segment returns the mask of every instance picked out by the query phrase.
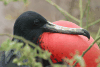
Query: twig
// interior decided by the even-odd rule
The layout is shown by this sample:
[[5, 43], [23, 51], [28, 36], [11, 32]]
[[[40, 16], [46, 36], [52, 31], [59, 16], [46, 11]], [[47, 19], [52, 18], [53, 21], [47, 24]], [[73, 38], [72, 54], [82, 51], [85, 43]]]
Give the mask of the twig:
[[88, 5], [88, 3], [87, 3], [83, 13], [83, 16], [85, 16], [85, 13], [87, 9]]
[[[100, 19], [97, 20], [89, 24], [88, 27], [89, 27], [95, 24], [100, 22]], [[86, 28], [86, 27], [87, 26], [83, 27]]]
[[80, 20], [79, 20], [71, 15], [66, 11], [64, 10], [56, 4], [50, 0], [45, 0], [56, 7], [60, 12], [65, 14], [69, 16], [71, 18], [80, 23]]
[[14, 38], [22, 40], [22, 41], [31, 45], [35, 47], [39, 47], [38, 46], [27, 40], [22, 37], [16, 35], [4, 34], [0, 34], [0, 36], [8, 36], [13, 38], [14, 36]]
[[82, 28], [82, 24], [83, 14], [82, 4], [82, 0], [79, 0], [79, 4], [80, 12], [80, 25]]
[[[81, 56], [83, 57], [86, 53], [86, 52], [90, 50], [93, 45], [100, 39], [100, 35], [88, 48], [83, 52]], [[76, 61], [73, 66], [74, 67], [75, 67], [75, 65], [79, 62], [77, 61]]]
[[89, 16], [90, 4], [90, 0], [88, 0], [88, 8], [86, 16], [86, 21], [87, 19], [86, 26], [87, 31], [88, 29], [88, 20]]
[[100, 32], [100, 26], [99, 29], [95, 38], [95, 39], [99, 36]]

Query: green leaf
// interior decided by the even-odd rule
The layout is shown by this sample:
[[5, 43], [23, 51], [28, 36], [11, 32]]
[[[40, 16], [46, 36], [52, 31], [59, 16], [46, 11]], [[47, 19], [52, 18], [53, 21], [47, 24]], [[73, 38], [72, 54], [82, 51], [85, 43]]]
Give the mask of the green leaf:
[[4, 3], [4, 5], [7, 5], [9, 3], [5, 0]]
[[24, 52], [23, 53], [25, 56], [30, 55], [31, 51], [31, 49], [29, 45], [27, 43], [23, 49]]
[[42, 67], [42, 64], [40, 62], [36, 62], [38, 63], [35, 63], [35, 67]]
[[15, 52], [16, 54], [17, 52], [18, 51], [23, 48], [21, 48], [23, 45], [23, 43], [16, 43], [13, 48], [16, 49]]
[[17, 0], [12, 0], [15, 1], [19, 1]]
[[68, 67], [66, 65], [54, 64], [54, 67]]
[[24, 3], [27, 3], [27, 0], [23, 0]]
[[100, 63], [96, 66], [99, 67], [100, 67]]
[[13, 63], [17, 63], [18, 62], [18, 58], [15, 58], [13, 61]]
[[19, 66], [23, 65], [23, 62], [18, 62], [17, 65]]
[[51, 53], [46, 50], [45, 50], [43, 54], [40, 55], [40, 57], [46, 60], [50, 57]]
[[76, 54], [74, 57], [74, 59], [76, 59], [79, 63], [81, 67], [85, 67], [85, 63], [84, 59], [80, 56]]
[[2, 49], [7, 50], [9, 47], [9, 45], [11, 41], [12, 40], [8, 39], [2, 43], [1, 46]]

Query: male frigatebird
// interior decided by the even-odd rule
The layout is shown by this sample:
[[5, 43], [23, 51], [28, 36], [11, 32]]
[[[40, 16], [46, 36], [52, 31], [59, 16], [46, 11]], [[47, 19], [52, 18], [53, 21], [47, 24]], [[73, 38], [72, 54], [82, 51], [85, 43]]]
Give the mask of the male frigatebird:
[[[39, 14], [35, 12], [31, 11], [26, 11], [28, 12], [25, 12], [19, 16], [15, 22], [14, 26], [14, 30], [13, 34], [16, 35], [23, 37], [28, 40], [36, 44], [37, 45], [39, 44], [40, 46], [39, 41], [40, 38], [41, 40], [40, 35], [41, 35], [45, 32], [50, 32], [54, 33], [67, 34], [82, 35], [88, 37], [86, 38], [90, 39], [90, 35], [89, 32], [82, 28], [70, 28], [57, 25], [47, 21], [46, 19]], [[5, 54], [6, 52], [3, 54], [2, 61], [0, 61], [1, 66], [0, 67], [20, 67], [18, 66], [17, 65], [17, 64], [12, 63], [12, 60], [16, 57], [12, 55], [14, 54], [12, 52], [11, 50], [8, 54], [7, 52], [7, 57]], [[43, 65], [45, 67], [48, 65], [48, 63], [45, 63], [45, 59]], [[15, 39], [16, 38], [11, 39], [14, 41]], [[19, 43], [21, 40], [18, 40]], [[22, 66], [25, 67], [29, 67], [27, 66]]]

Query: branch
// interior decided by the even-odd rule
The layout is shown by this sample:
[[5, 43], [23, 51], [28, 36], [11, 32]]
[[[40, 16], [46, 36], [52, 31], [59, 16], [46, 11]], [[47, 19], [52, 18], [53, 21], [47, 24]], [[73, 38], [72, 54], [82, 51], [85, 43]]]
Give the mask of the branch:
[[95, 39], [99, 36], [100, 32], [100, 26], [99, 29], [96, 35]]
[[80, 12], [80, 25], [82, 28], [82, 24], [83, 14], [82, 4], [82, 0], [79, 0], [79, 4]]
[[[97, 20], [89, 24], [88, 27], [89, 27], [95, 24], [100, 22], [100, 18], [99, 20]], [[83, 27], [86, 28], [88, 26]]]
[[4, 34], [0, 34], [0, 36], [8, 36], [13, 38], [14, 36], [14, 38], [22, 40], [22, 41], [31, 45], [37, 48], [38, 46], [31, 42], [27, 40], [22, 37], [16, 35]]
[[[86, 53], [86, 52], [90, 50], [93, 45], [100, 39], [100, 35], [88, 48], [83, 52], [81, 56], [83, 57]], [[73, 66], [74, 67], [75, 67], [75, 65], [79, 62], [77, 61], [76, 61]]]
[[88, 23], [89, 25], [88, 20], [89, 16], [90, 4], [90, 0], [88, 0], [88, 7], [86, 15], [86, 30], [88, 30]]
[[79, 20], [71, 15], [60, 7], [56, 4], [50, 0], [45, 0], [48, 2], [52, 5], [53, 5], [62, 13], [67, 15], [71, 18], [80, 23], [80, 20]]

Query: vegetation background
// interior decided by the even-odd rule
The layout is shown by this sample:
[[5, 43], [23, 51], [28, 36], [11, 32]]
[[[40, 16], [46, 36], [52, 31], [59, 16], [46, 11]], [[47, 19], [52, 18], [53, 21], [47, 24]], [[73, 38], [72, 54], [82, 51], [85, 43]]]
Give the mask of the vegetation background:
[[[99, 38], [100, 32], [100, 12], [99, 14], [100, 10], [100, 0], [51, 0], [66, 11], [68, 12], [67, 15], [62, 12], [62, 13], [55, 7], [50, 4], [45, 0], [28, 0], [29, 1], [25, 3], [24, 3], [21, 1], [14, 0], [17, 2], [10, 2], [8, 5], [7, 2], [8, 1], [10, 0], [0, 0], [0, 33], [14, 34], [13, 33], [13, 26], [15, 21], [19, 15], [26, 11], [35, 11], [45, 17], [47, 20], [52, 22], [60, 20], [65, 20], [70, 21], [77, 24], [86, 29], [90, 32], [91, 35], [95, 40], [98, 36]], [[0, 44], [4, 42], [3, 41], [7, 38], [6, 36], [2, 37], [0, 35]], [[72, 19], [71, 16], [68, 15], [68, 13], [76, 18], [78, 19]], [[98, 45], [100, 44], [100, 41], [97, 41]], [[26, 0], [24, 0], [24, 1], [28, 1]]]

